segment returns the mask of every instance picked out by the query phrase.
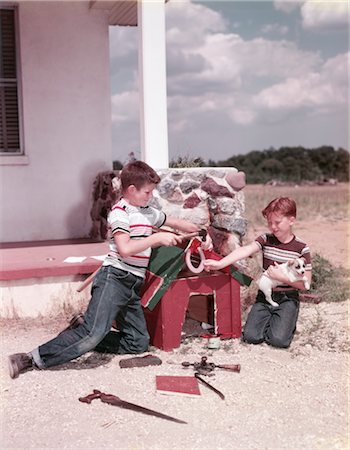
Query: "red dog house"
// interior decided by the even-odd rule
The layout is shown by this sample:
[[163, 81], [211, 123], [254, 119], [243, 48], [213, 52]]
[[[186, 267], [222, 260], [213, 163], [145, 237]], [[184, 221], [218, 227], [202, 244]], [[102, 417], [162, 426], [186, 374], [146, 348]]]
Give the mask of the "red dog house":
[[[216, 272], [194, 274], [188, 271], [181, 271], [184, 265], [184, 250], [177, 247], [161, 247], [153, 251], [148, 273], [146, 279], [142, 300], [149, 333], [151, 338], [151, 344], [167, 352], [181, 345], [181, 334], [191, 296], [197, 295], [202, 296], [212, 296], [214, 305], [214, 332], [228, 338], [237, 338], [241, 336], [240, 284], [250, 285], [251, 279], [234, 268]], [[212, 252], [205, 252], [206, 258], [219, 259], [218, 255]]]

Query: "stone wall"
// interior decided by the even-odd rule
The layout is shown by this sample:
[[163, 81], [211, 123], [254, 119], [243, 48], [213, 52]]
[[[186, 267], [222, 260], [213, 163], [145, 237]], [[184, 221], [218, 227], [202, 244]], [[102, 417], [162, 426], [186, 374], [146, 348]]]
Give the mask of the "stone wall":
[[[208, 229], [214, 244], [214, 250], [221, 254], [225, 255], [241, 244], [241, 240], [246, 232], [247, 222], [244, 218], [244, 195], [242, 190], [245, 185], [245, 174], [234, 168], [196, 168], [170, 169], [158, 171], [161, 181], [154, 192], [154, 197], [151, 205], [163, 210], [166, 214], [188, 220]], [[91, 237], [105, 240], [107, 231], [106, 217], [111, 206], [120, 196], [119, 185], [119, 171], [99, 174], [94, 183], [93, 202], [91, 216], [93, 223], [91, 231]], [[115, 188], [111, 190], [111, 180]]]

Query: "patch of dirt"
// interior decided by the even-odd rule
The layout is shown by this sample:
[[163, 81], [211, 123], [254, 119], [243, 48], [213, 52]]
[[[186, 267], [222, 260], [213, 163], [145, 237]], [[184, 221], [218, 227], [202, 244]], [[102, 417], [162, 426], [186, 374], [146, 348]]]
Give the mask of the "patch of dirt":
[[[256, 346], [244, 344], [238, 339], [221, 341], [221, 349], [208, 351], [206, 338], [184, 337], [182, 346], [168, 353], [152, 347], [150, 352], [162, 359], [162, 365], [128, 369], [120, 369], [119, 361], [129, 356], [103, 355], [91, 352], [74, 361], [46, 371], [35, 370], [21, 375], [15, 381], [10, 379], [7, 372], [7, 355], [20, 351], [27, 351], [48, 340], [68, 324], [62, 317], [34, 324], [22, 320], [2, 321], [1, 389], [1, 449], [101, 449], [162, 449], [171, 447], [179, 450], [228, 449], [346, 449], [348, 440], [348, 396], [347, 385], [349, 340], [347, 319], [349, 302], [338, 303], [302, 304], [296, 337], [288, 350], [274, 349], [264, 344]], [[206, 380], [226, 395], [224, 400], [200, 383], [200, 398], [161, 395], [155, 391], [155, 375], [193, 375], [192, 368], [182, 368], [182, 361], [199, 362], [202, 356], [208, 356], [208, 361], [217, 364], [241, 364], [241, 373], [233, 373], [218, 369]], [[90, 405], [79, 402], [77, 398], [92, 393], [93, 388], [116, 395], [122, 399], [184, 420], [188, 424], [180, 424], [105, 404], [95, 399]]]

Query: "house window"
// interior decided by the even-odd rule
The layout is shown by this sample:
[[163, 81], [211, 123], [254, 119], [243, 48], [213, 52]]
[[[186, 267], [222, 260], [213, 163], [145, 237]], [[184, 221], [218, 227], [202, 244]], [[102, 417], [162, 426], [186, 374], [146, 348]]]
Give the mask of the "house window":
[[16, 12], [14, 8], [0, 8], [0, 154], [5, 155], [18, 155], [22, 154], [20, 138], [19, 96], [17, 57], [16, 38]]

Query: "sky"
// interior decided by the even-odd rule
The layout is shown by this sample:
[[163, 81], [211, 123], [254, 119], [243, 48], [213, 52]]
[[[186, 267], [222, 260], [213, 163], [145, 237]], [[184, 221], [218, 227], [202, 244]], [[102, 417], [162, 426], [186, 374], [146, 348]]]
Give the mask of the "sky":
[[[167, 91], [169, 147], [169, 161], [185, 157], [217, 161], [252, 151], [285, 146], [300, 146], [311, 148], [327, 145], [349, 149], [349, 3], [345, 1], [317, 1], [313, 0], [285, 1], [224, 1], [170, 0], [165, 7], [166, 17]], [[131, 27], [110, 27], [110, 37], [113, 159], [125, 162], [129, 153], [134, 152], [137, 159], [141, 157], [140, 150], [138, 72], [138, 29]]]

